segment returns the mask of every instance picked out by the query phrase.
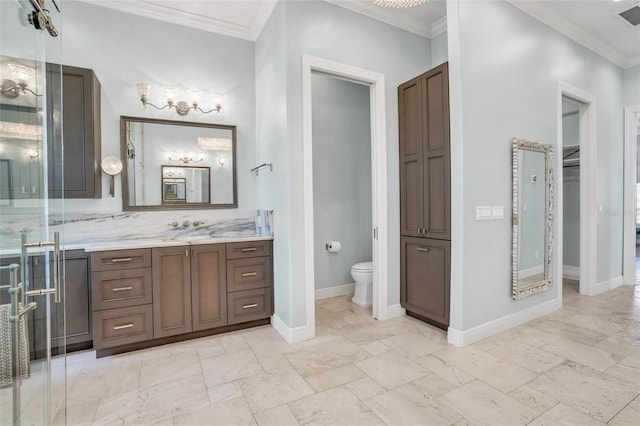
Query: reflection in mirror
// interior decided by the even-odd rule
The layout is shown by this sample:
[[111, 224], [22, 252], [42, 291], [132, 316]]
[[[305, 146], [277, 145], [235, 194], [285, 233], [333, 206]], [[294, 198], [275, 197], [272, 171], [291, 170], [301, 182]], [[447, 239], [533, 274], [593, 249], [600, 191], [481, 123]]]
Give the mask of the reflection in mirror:
[[121, 140], [122, 158], [125, 159], [123, 173], [123, 210], [144, 210], [206, 208], [226, 208], [237, 207], [235, 154], [236, 128], [232, 126], [190, 122], [162, 120], [128, 117], [121, 117]]
[[513, 142], [513, 279], [512, 288], [513, 298], [517, 300], [550, 289], [552, 285], [553, 202], [553, 166], [552, 145], [514, 137]]
[[210, 195], [210, 167], [168, 166], [162, 166], [162, 204], [191, 203], [189, 204], [202, 203], [209, 203]]

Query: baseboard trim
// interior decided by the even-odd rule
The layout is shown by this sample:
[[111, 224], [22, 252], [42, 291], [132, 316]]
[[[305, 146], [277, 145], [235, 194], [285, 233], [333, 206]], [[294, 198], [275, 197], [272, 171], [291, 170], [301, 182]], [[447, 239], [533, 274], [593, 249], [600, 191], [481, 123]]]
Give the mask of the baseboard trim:
[[543, 274], [544, 272], [544, 267], [543, 265], [539, 265], [534, 267], [522, 270], [518, 272], [518, 277], [521, 278], [528, 278], [539, 274]]
[[565, 278], [575, 280], [579, 280], [580, 278], [580, 267], [576, 266], [568, 265], [563, 265], [563, 278]]
[[407, 311], [403, 308], [402, 308], [400, 304], [393, 304], [395, 305], [388, 306], [387, 309], [387, 314], [385, 319], [390, 319], [396, 317], [405, 316]]
[[271, 318], [271, 323], [274, 329], [290, 344], [300, 342], [311, 339], [315, 337], [315, 326], [311, 327], [307, 325], [298, 327], [290, 327], [281, 319], [275, 314]]
[[559, 297], [552, 300], [493, 320], [466, 330], [459, 330], [449, 327], [447, 331], [448, 342], [453, 345], [463, 347], [500, 333], [517, 326], [551, 313], [562, 308], [562, 301]]
[[344, 285], [331, 287], [327, 288], [317, 289], [315, 291], [315, 300], [325, 299], [349, 294], [353, 294], [355, 290], [355, 283], [351, 283], [353, 284], [348, 284]]
[[616, 288], [622, 285], [624, 281], [623, 276], [621, 275], [608, 280], [607, 280], [597, 284], [596, 285], [593, 292], [589, 296], [595, 296], [602, 293]]

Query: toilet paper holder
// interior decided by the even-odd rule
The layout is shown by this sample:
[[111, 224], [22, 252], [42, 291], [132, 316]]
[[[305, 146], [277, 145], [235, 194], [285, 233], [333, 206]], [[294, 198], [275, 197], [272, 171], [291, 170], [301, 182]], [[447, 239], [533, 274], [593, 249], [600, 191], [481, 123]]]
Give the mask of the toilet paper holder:
[[334, 252], [339, 252], [341, 249], [341, 243], [338, 241], [333, 241], [325, 244], [325, 249], [329, 252], [336, 253]]

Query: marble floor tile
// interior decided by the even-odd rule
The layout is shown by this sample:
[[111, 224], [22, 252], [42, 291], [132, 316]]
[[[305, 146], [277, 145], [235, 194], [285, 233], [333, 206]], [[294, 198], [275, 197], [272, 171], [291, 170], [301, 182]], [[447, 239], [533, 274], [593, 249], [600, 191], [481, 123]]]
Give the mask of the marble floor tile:
[[473, 346], [466, 348], [449, 347], [432, 355], [463, 371], [491, 385], [504, 392], [509, 392], [526, 383], [536, 377], [535, 373], [518, 366], [505, 360], [475, 348]]
[[526, 385], [524, 385], [516, 389], [509, 393], [509, 396], [525, 404], [539, 413], [543, 413], [547, 411], [557, 404], [558, 404], [558, 400], [549, 396]]
[[359, 368], [381, 385], [387, 389], [391, 389], [408, 383], [428, 374], [428, 371], [423, 367], [409, 360], [405, 357], [395, 352], [389, 352], [354, 363]]
[[450, 365], [441, 359], [431, 355], [417, 360], [416, 362], [446, 381], [456, 386], [460, 386], [466, 383], [473, 381], [474, 377], [457, 368]]
[[459, 413], [473, 425], [506, 425], [511, 426], [527, 424], [537, 417], [538, 413], [524, 404], [488, 385], [478, 380], [474, 380], [444, 395], [440, 399], [444, 401], [452, 408]]
[[621, 381], [614, 377], [573, 362], [568, 361], [544, 373], [528, 383], [529, 387], [544, 393], [600, 421], [605, 422], [609, 420], [637, 396], [637, 392]]
[[291, 345], [284, 340], [274, 328], [270, 327], [263, 327], [258, 329], [245, 332], [242, 335], [246, 342], [251, 348], [258, 358], [262, 358], [289, 352], [292, 350]]
[[245, 397], [244, 396], [241, 389], [237, 382], [230, 382], [208, 387], [207, 391], [210, 403], [222, 402], [233, 399]]
[[529, 426], [547, 426], [551, 425], [558, 426], [573, 426], [577, 425], [586, 426], [601, 426], [605, 424], [579, 411], [564, 404], [559, 403], [529, 424]]
[[286, 355], [287, 359], [302, 376], [306, 377], [318, 374], [339, 367], [353, 363], [368, 358], [369, 354], [358, 346], [343, 338], [339, 338], [320, 345], [316, 345], [301, 349]]
[[440, 396], [452, 390], [456, 387], [447, 381], [443, 379], [437, 375], [433, 373], [429, 373], [429, 374], [421, 378], [414, 381], [413, 383], [423, 390], [427, 392], [430, 396]]
[[380, 340], [384, 344], [388, 346], [392, 350], [397, 352], [411, 360], [415, 360], [447, 347], [447, 343], [440, 341], [435, 341], [416, 332], [409, 332]]
[[379, 341], [374, 341], [361, 346], [363, 347], [362, 348], [368, 352], [371, 356], [379, 355], [383, 353], [388, 352], [391, 350], [388, 346], [384, 344]]
[[200, 359], [196, 349], [190, 349], [186, 351], [174, 353], [169, 355], [156, 357], [149, 359], [143, 356], [143, 362], [140, 374], [140, 382], [139, 386], [143, 387], [201, 374]]
[[291, 365], [285, 356], [281, 354], [272, 355], [258, 358], [258, 360], [262, 366], [265, 371], [272, 371], [276, 369], [291, 367]]
[[226, 401], [214, 403], [202, 409], [178, 415], [173, 418], [173, 426], [188, 426], [212, 424], [216, 424], [228, 426], [251, 426], [256, 425], [252, 414], [244, 398], [238, 398]]
[[353, 382], [366, 376], [364, 372], [352, 364], [323, 372], [317, 375], [305, 377], [305, 380], [315, 392], [319, 392]]
[[243, 350], [207, 358], [200, 360], [203, 375], [208, 387], [236, 380], [242, 378], [261, 373], [264, 371], [262, 367], [251, 350]]
[[295, 417], [287, 405], [283, 405], [269, 410], [254, 414], [258, 426], [298, 426], [299, 424]]
[[640, 350], [637, 350], [631, 354], [627, 357], [620, 361], [620, 363], [626, 366], [632, 367], [640, 369]]
[[615, 426], [638, 426], [638, 419], [640, 419], [640, 396], [639, 396], [624, 408], [612, 419], [608, 423], [608, 425]]
[[362, 402], [352, 393], [343, 387], [331, 389], [296, 401], [289, 404], [290, 408], [300, 425], [362, 426], [369, 426], [384, 425], [384, 423]]
[[94, 417], [94, 421], [99, 421], [103, 424], [108, 424], [113, 421], [124, 420], [125, 423], [138, 422], [142, 421], [151, 423], [170, 418], [191, 411], [195, 411], [210, 405], [205, 385], [201, 375], [198, 375], [135, 390], [101, 400]]
[[379, 327], [374, 324], [369, 326], [350, 328], [346, 330], [340, 330], [336, 332], [356, 345], [364, 346], [394, 335], [392, 331]]
[[622, 364], [617, 364], [608, 369], [605, 373], [609, 376], [615, 377], [616, 378], [623, 383], [625, 383], [631, 388], [640, 394], [640, 368], [630, 367], [626, 365]]
[[252, 376], [239, 380], [239, 384], [252, 412], [256, 413], [270, 409], [313, 394], [314, 392], [300, 375], [292, 368], [290, 367], [285, 369], [277, 370]]
[[219, 339], [226, 353], [243, 352], [250, 349], [250, 348], [243, 336], [242, 332], [236, 332], [228, 335], [224, 335]]
[[462, 419], [462, 416], [442, 402], [431, 396], [421, 388], [413, 384], [408, 384], [385, 393], [365, 402], [378, 417], [382, 419], [387, 425], [404, 425], [409, 426], [425, 424], [430, 425], [451, 425]]
[[120, 394], [137, 389], [139, 384], [140, 373], [142, 366], [142, 357], [137, 356], [133, 357], [111, 357], [98, 360], [89, 366], [84, 366], [74, 383], [69, 390], [68, 399], [74, 403], [79, 403], [92, 401], [111, 396]]
[[526, 344], [516, 340], [511, 341], [507, 341], [488, 351], [490, 353], [519, 366], [536, 373], [541, 373], [563, 362], [564, 358], [555, 355], [551, 353]]
[[65, 414], [65, 410], [60, 410], [54, 421], [54, 424], [68, 425], [69, 426], [80, 425], [84, 423], [90, 423], [93, 419], [100, 401], [98, 400], [77, 404], [67, 405], [66, 410], [66, 419], [64, 418]]
[[594, 348], [602, 350], [610, 354], [613, 360], [617, 362], [620, 362], [627, 357], [634, 353], [634, 351], [640, 351], [640, 336], [636, 337], [623, 332], [624, 333], [617, 333], [614, 335], [607, 338], [594, 346]]
[[382, 386], [381, 386], [374, 380], [367, 376], [359, 380], [357, 380], [346, 385], [347, 389], [354, 393], [361, 401], [365, 401], [378, 395], [386, 391]]
[[603, 350], [599, 349], [568, 339], [560, 339], [541, 348], [544, 350], [562, 357], [566, 359], [589, 367], [599, 371], [604, 371], [616, 364], [611, 355]]
[[594, 345], [610, 336], [600, 332], [588, 328], [577, 327], [573, 324], [566, 323], [562, 321], [549, 319], [545, 318], [535, 322], [534, 327], [545, 332], [552, 334], [590, 346]]

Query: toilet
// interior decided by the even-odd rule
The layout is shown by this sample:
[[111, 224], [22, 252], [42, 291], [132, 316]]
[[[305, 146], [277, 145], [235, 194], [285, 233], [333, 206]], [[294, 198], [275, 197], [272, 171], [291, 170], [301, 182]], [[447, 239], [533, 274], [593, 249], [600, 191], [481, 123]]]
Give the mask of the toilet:
[[372, 306], [372, 279], [373, 265], [371, 261], [367, 262], [356, 263], [351, 269], [351, 275], [355, 282], [355, 293], [352, 302], [363, 307], [368, 307]]

